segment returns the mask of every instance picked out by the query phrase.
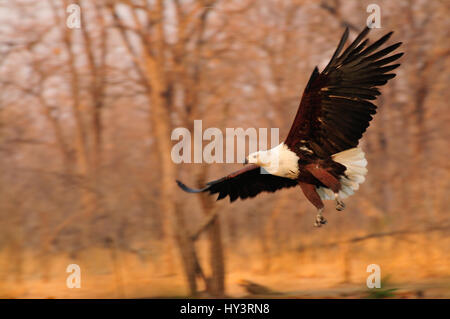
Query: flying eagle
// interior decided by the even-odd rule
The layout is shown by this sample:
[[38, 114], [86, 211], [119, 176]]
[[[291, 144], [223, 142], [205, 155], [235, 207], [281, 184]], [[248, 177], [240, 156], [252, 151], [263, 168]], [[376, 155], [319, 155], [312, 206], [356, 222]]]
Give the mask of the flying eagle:
[[343, 49], [350, 33], [347, 27], [330, 61], [321, 73], [316, 66], [305, 89], [293, 124], [285, 141], [271, 150], [254, 152], [245, 159], [246, 167], [217, 180], [210, 182], [203, 189], [191, 189], [178, 180], [178, 185], [185, 191], [191, 193], [207, 192], [218, 195], [217, 201], [229, 196], [231, 203], [238, 198], [244, 199], [254, 197], [262, 192], [274, 192], [280, 189], [294, 187], [299, 185], [307, 199], [318, 209], [314, 226], [319, 227], [327, 222], [322, 214], [324, 207], [322, 200], [335, 200], [337, 210], [342, 211], [345, 206], [342, 200], [353, 194], [365, 180], [367, 162], [364, 152], [358, 147], [358, 143], [376, 112], [376, 105], [371, 102], [380, 94], [379, 87], [385, 84], [397, 74], [389, 72], [397, 68], [400, 64], [389, 64], [401, 57], [403, 52], [387, 56], [400, 46], [401, 42], [379, 49], [391, 36], [393, 32], [388, 33], [369, 46], [367, 37], [370, 28], [366, 27], [344, 51]]

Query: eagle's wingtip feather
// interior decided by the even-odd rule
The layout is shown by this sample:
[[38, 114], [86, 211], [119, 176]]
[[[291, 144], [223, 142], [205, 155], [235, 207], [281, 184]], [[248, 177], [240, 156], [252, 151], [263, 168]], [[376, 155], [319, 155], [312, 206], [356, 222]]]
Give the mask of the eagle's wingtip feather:
[[177, 185], [184, 191], [190, 193], [198, 193], [203, 192], [209, 189], [208, 186], [204, 188], [200, 189], [197, 189], [191, 188], [185, 185], [185, 184], [178, 180], [176, 180]]

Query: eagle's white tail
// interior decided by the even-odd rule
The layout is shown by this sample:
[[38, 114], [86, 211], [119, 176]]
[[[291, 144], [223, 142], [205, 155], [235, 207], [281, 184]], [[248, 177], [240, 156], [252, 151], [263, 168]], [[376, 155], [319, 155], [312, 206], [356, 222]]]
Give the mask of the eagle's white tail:
[[[359, 187], [359, 185], [365, 181], [365, 176], [367, 173], [367, 160], [365, 159], [365, 155], [361, 148], [356, 147], [332, 155], [332, 159], [346, 167], [345, 176], [340, 177], [340, 181], [342, 186], [338, 196], [342, 199], [352, 195]], [[323, 200], [331, 200], [336, 199], [331, 189], [323, 187], [316, 188], [319, 195]]]

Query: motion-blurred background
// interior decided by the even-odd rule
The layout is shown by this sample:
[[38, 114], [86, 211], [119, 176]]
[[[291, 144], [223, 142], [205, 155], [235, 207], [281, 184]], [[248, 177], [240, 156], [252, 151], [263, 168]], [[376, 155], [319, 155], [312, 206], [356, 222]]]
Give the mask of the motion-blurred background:
[[[4, 1], [0, 1], [0, 297], [9, 298], [145, 297], [278, 295], [302, 297], [450, 297], [449, 145], [450, 7], [448, 1], [404, 0], [400, 1], [222, 0], [24, 1]], [[367, 179], [358, 192], [346, 201], [347, 209], [339, 214], [329, 202], [325, 215], [330, 223], [320, 229], [312, 227], [315, 211], [297, 188], [230, 204], [198, 195], [187, 195], [175, 186], [176, 178], [196, 187], [242, 166], [235, 164], [175, 164], [170, 160], [171, 132], [175, 127], [193, 128], [193, 120], [202, 118], [204, 127], [280, 128], [280, 139], [287, 134], [303, 90], [315, 65], [322, 69], [329, 60], [346, 25], [350, 27], [351, 40], [365, 26], [371, 2], [381, 7], [381, 28], [371, 31], [372, 39], [394, 30], [390, 44], [402, 40], [404, 56], [395, 79], [382, 89], [378, 113], [361, 143], [369, 162]], [[366, 288], [367, 265], [379, 264], [382, 276], [382, 289], [375, 292]], [[66, 288], [66, 266], [77, 263], [81, 269], [81, 289]], [[81, 6], [81, 29], [71, 29], [65, 24], [71, 13], [65, 10], [72, 2]]]

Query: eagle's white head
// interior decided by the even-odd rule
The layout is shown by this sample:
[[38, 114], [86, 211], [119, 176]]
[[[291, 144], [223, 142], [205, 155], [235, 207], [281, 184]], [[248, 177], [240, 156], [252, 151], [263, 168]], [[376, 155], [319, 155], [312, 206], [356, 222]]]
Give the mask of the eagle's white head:
[[246, 158], [245, 163], [251, 164], [255, 164], [264, 168], [269, 174], [285, 177], [292, 178], [296, 178], [298, 175], [298, 163], [299, 157], [293, 152], [283, 143], [271, 149], [264, 151], [259, 151], [252, 153]]

